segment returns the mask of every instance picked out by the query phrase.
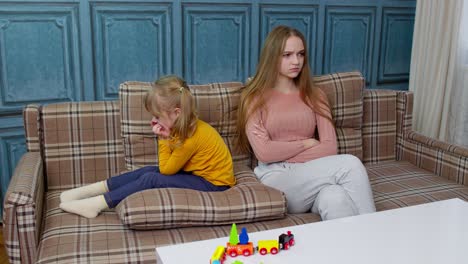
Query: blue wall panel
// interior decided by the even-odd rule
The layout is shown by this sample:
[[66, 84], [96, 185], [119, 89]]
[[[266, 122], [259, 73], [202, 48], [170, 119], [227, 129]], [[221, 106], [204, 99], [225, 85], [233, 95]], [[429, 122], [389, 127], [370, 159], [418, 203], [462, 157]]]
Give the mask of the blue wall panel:
[[23, 5], [17, 7], [13, 6], [6, 6], [8, 11], [0, 13], [0, 46], [1, 92], [0, 111], [20, 110], [25, 104], [35, 102], [41, 103], [65, 101], [74, 101], [81, 100], [80, 73], [79, 65], [77, 5], [49, 6], [45, 9], [42, 5]]
[[249, 16], [250, 11], [248, 6], [230, 5], [217, 4], [219, 5], [188, 5], [183, 7], [184, 31], [183, 39], [184, 43], [184, 76], [187, 82], [195, 84], [214, 82], [245, 80], [249, 73]]
[[[2, 201], [5, 194], [7, 190], [10, 179], [13, 174], [16, 165], [22, 156], [26, 151], [26, 147], [23, 128], [21, 124], [22, 124], [22, 119], [19, 117], [2, 117], [0, 124], [0, 158], [2, 162], [2, 166], [0, 168], [0, 172], [2, 177], [0, 177], [0, 196]], [[3, 212], [3, 201], [0, 205], [0, 212]]]
[[171, 73], [172, 38], [170, 21], [171, 17], [169, 5], [142, 4], [138, 5], [111, 3], [113, 4], [92, 4], [92, 11], [93, 20], [92, 29], [94, 36], [95, 65], [96, 82], [95, 87], [97, 100], [114, 99], [118, 96], [119, 84], [127, 80], [151, 81], [159, 76]]
[[411, 49], [408, 49], [412, 42], [414, 23], [414, 9], [406, 9], [386, 8], [383, 10], [382, 39], [380, 53], [380, 60], [378, 66], [378, 84], [392, 83], [397, 82], [408, 82], [411, 58]]
[[283, 24], [295, 27], [305, 35], [309, 52], [309, 59], [314, 75], [339, 71], [359, 70], [365, 76], [368, 88], [407, 89], [408, 82], [416, 0], [234, 0], [229, 2], [218, 0], [98, 0], [75, 0], [71, 1], [49, 0], [10, 0], [0, 2], [0, 157], [1, 161], [0, 178], [2, 197], [18, 160], [25, 150], [21, 110], [24, 106], [31, 103], [42, 104], [71, 101], [117, 100], [119, 83], [129, 80], [152, 81], [164, 74], [179, 74], [192, 84], [228, 81], [242, 81], [254, 74], [260, 51], [266, 36], [273, 27]]
[[326, 12], [326, 28], [324, 59], [324, 73], [329, 73], [353, 70], [357, 70], [361, 72], [368, 83], [372, 80], [371, 71], [372, 51], [374, 42], [375, 8], [357, 7], [352, 8], [348, 7], [329, 7]]

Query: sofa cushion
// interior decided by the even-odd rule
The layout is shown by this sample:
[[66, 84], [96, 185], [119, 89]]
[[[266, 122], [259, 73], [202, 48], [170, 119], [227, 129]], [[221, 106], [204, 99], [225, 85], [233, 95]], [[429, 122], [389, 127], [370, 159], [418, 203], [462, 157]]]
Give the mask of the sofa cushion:
[[344, 73], [338, 73], [319, 76], [314, 77], [314, 84], [325, 92], [332, 108], [333, 119], [335, 123], [338, 143], [338, 153], [343, 154], [351, 154], [362, 159], [362, 128], [363, 106], [363, 97], [364, 79], [359, 72], [346, 72]]
[[202, 192], [189, 189], [164, 188], [147, 190], [133, 194], [117, 205], [116, 210], [123, 224], [133, 229], [162, 229], [175, 227], [198, 226], [207, 226], [234, 223], [243, 223], [271, 219], [284, 218], [287, 212], [286, 199], [282, 192], [259, 183], [250, 168], [244, 164], [234, 167], [237, 183], [234, 187], [222, 192]]
[[[122, 224], [116, 212], [108, 209], [95, 218], [87, 219], [77, 215], [64, 212], [59, 207], [60, 191], [53, 191], [46, 194], [45, 201], [46, 208], [44, 215], [40, 242], [35, 263], [41, 264], [50, 263], [60, 264], [77, 263], [156, 263], [155, 248], [161, 246], [224, 237], [228, 242], [231, 224], [158, 230], [146, 231], [132, 230]], [[285, 218], [237, 225], [239, 228], [246, 227], [249, 232], [253, 232], [297, 225], [320, 221], [320, 217], [315, 214], [306, 213], [292, 215]]]
[[[151, 114], [147, 112], [144, 106], [144, 97], [148, 89], [151, 89], [151, 83], [143, 82], [126, 82], [121, 84], [119, 94], [120, 100], [122, 135], [124, 144], [125, 156], [125, 162], [127, 170], [134, 170], [149, 165], [154, 165], [158, 163], [157, 148], [157, 138], [153, 133], [150, 126]], [[200, 118], [214, 127], [220, 134], [225, 141], [231, 152], [234, 162], [250, 165], [252, 161], [250, 155], [241, 153], [236, 148], [234, 143], [235, 137], [236, 109], [240, 97], [240, 93], [243, 86], [238, 82], [228, 82], [224, 83], [217, 83], [202, 85], [190, 85], [189, 88], [194, 96]]]
[[419, 168], [406, 161], [391, 161], [387, 162], [382, 162], [375, 164], [366, 164], [366, 167], [372, 188], [377, 211], [392, 209], [408, 206], [455, 198], [459, 198], [463, 200], [468, 200], [468, 187], [436, 175], [428, 171]]
[[47, 190], [69, 189], [103, 180], [120, 173], [124, 168], [124, 157], [120, 132], [119, 107], [117, 101], [104, 102], [71, 102], [46, 105], [42, 107], [41, 115], [43, 156], [45, 163], [45, 174], [47, 178]]

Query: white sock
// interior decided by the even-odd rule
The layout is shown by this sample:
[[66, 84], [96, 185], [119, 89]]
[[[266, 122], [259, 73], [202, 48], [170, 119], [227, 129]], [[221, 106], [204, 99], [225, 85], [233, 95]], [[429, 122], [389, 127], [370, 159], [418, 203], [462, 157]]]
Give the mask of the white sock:
[[101, 181], [95, 183], [80, 187], [65, 191], [61, 193], [60, 198], [60, 202], [62, 203], [76, 200], [80, 200], [86, 198], [97, 196], [105, 193], [108, 192], [107, 184], [106, 181]]
[[99, 195], [94, 197], [66, 202], [60, 204], [60, 208], [65, 211], [71, 213], [77, 214], [87, 218], [94, 218], [103, 210], [108, 208], [108, 206], [103, 195]]

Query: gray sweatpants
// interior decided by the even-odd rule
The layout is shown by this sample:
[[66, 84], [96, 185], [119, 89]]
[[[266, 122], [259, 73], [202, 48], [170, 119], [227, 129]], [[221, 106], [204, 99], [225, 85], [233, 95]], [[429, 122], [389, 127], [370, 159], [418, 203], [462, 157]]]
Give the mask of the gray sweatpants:
[[282, 191], [286, 195], [289, 213], [301, 213], [309, 211], [320, 214], [323, 220], [327, 220], [342, 217], [375, 212], [375, 207], [367, 173], [365, 168], [359, 159], [352, 155], [343, 154], [345, 155], [334, 155], [302, 163], [295, 163], [281, 162], [266, 164], [260, 162], [258, 166], [253, 170], [260, 181], [264, 184]]

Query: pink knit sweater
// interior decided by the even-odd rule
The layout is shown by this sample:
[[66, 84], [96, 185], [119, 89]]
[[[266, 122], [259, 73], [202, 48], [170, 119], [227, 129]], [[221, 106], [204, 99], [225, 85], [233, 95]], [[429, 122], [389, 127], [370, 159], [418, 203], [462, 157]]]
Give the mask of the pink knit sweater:
[[[294, 163], [304, 162], [323, 157], [337, 154], [337, 148], [336, 133], [332, 124], [325, 118], [317, 114], [301, 100], [299, 92], [295, 92], [286, 94], [272, 89], [270, 93], [263, 111], [258, 111], [252, 114], [247, 123], [246, 130], [249, 141], [258, 160], [264, 163], [269, 163], [283, 161]], [[316, 126], [318, 129], [320, 144], [310, 148], [305, 148], [302, 140], [313, 137]]]

